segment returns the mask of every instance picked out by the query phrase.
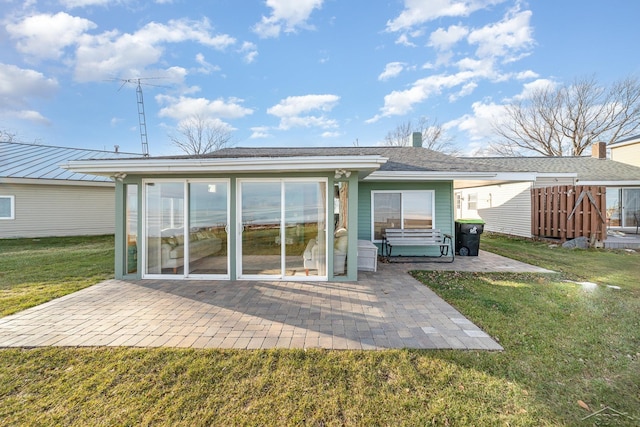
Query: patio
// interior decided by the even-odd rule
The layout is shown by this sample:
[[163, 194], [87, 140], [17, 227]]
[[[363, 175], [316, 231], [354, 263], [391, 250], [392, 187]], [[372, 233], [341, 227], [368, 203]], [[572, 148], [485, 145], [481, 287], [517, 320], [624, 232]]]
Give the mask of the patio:
[[0, 319], [0, 347], [91, 346], [179, 347], [255, 349], [282, 348], [377, 349], [399, 348], [503, 350], [497, 342], [430, 290], [407, 274], [411, 269], [474, 271], [545, 272], [549, 271], [482, 251], [479, 257], [458, 257], [454, 263], [379, 263], [377, 272], [360, 272], [358, 282], [179, 281], [157, 280], [131, 281], [109, 280], [30, 309]]

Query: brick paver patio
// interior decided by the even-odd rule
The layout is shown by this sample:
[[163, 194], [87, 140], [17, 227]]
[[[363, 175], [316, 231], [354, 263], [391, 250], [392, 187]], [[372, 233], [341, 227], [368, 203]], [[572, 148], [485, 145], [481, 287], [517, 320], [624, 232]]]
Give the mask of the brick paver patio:
[[426, 287], [406, 274], [411, 269], [451, 269], [461, 271], [511, 271], [546, 272], [542, 269], [483, 252], [479, 257], [457, 258], [454, 263], [379, 264], [378, 272], [360, 272], [358, 282], [192, 281], [149, 280], [139, 281], [109, 280], [30, 309], [0, 319], [0, 347], [81, 346], [116, 346], [262, 349], [273, 348], [381, 349], [394, 348], [503, 350], [497, 342]]

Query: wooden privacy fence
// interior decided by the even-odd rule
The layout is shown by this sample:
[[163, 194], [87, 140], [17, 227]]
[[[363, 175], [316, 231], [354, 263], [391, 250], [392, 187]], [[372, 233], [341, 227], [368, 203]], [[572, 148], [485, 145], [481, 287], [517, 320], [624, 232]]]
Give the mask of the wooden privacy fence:
[[565, 186], [537, 188], [531, 189], [532, 207], [532, 235], [537, 237], [556, 238], [563, 241], [582, 236], [600, 241], [604, 241], [606, 230], [605, 224], [606, 206], [606, 186]]

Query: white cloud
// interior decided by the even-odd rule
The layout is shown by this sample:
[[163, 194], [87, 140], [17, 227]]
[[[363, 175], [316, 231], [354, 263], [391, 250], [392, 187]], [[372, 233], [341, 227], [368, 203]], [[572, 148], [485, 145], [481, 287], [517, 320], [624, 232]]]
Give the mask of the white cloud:
[[263, 16], [260, 22], [255, 25], [253, 29], [256, 34], [263, 38], [274, 38], [279, 36], [281, 31], [288, 32], [294, 32], [299, 28], [312, 28], [307, 22], [314, 10], [321, 8], [324, 0], [266, 0], [266, 5], [272, 9], [271, 15], [267, 17]]
[[160, 117], [168, 117], [178, 121], [185, 120], [197, 115], [209, 118], [228, 119], [236, 119], [244, 117], [253, 113], [252, 109], [247, 108], [242, 105], [243, 100], [236, 98], [210, 100], [206, 98], [195, 98], [183, 96], [176, 97], [165, 95], [157, 95], [155, 98], [160, 105], [164, 105], [158, 113]]
[[83, 34], [92, 29], [96, 28], [96, 24], [89, 20], [73, 16], [63, 12], [53, 15], [47, 14], [40, 14], [27, 17], [21, 21], [7, 24], [6, 29], [12, 39], [17, 39], [16, 47], [19, 51], [33, 57], [41, 59], [59, 59], [63, 54], [64, 47], [75, 45]]
[[384, 81], [397, 76], [404, 70], [405, 64], [401, 62], [393, 62], [386, 64], [385, 69], [378, 77], [378, 80]]
[[462, 71], [455, 74], [448, 75], [444, 74], [433, 75], [416, 81], [411, 88], [400, 91], [394, 91], [384, 97], [385, 102], [379, 114], [366, 121], [368, 123], [373, 123], [384, 117], [403, 115], [412, 111], [414, 104], [421, 103], [434, 94], [439, 94], [444, 89], [449, 89], [467, 83], [478, 76], [474, 72], [466, 71]]
[[445, 127], [450, 128], [455, 127], [468, 134], [471, 141], [485, 141], [490, 139], [494, 133], [492, 123], [506, 117], [506, 112], [504, 105], [491, 102], [486, 103], [481, 101], [472, 103], [473, 114], [468, 114], [447, 123]]
[[[91, 6], [105, 6], [110, 4], [114, 2], [113, 0], [60, 0], [60, 4], [68, 8], [86, 7]], [[116, 4], [121, 2], [119, 1], [115, 1]]]
[[[286, 130], [295, 127], [305, 127], [334, 128], [338, 126], [337, 121], [327, 118], [323, 113], [331, 111], [341, 98], [335, 95], [326, 94], [324, 95], [316, 95], [292, 96], [284, 99], [276, 105], [269, 108], [267, 113], [280, 118], [280, 122], [279, 129]], [[316, 111], [320, 111], [321, 115], [310, 115], [310, 113]]]
[[195, 60], [200, 66], [196, 71], [200, 73], [208, 75], [215, 71], [220, 71], [220, 67], [207, 62], [203, 54], [201, 53], [197, 53], [195, 59]]
[[429, 45], [439, 50], [448, 50], [457, 43], [469, 34], [469, 30], [465, 26], [453, 25], [447, 29], [439, 28], [435, 31], [431, 33], [429, 40]]
[[270, 132], [270, 128], [265, 126], [262, 126], [258, 127], [252, 127], [251, 129], [252, 133], [250, 137], [250, 139], [262, 139], [269, 138], [273, 136]]
[[551, 80], [547, 79], [538, 79], [528, 83], [523, 84], [523, 89], [520, 93], [513, 97], [513, 100], [518, 100], [529, 99], [536, 92], [540, 90], [547, 89], [553, 89], [557, 87], [557, 83]]
[[166, 24], [151, 22], [135, 33], [130, 33], [121, 34], [116, 31], [106, 32], [96, 36], [85, 35], [81, 39], [76, 54], [77, 60], [75, 72], [75, 76], [78, 81], [94, 81], [118, 75], [136, 75], [148, 66], [159, 62], [164, 52], [164, 44], [194, 41], [218, 50], [222, 50], [236, 42], [234, 38], [224, 34], [214, 36], [210, 34], [211, 29], [208, 20], [196, 21], [182, 20], [171, 20]]
[[253, 63], [258, 55], [257, 47], [254, 43], [248, 42], [244, 42], [238, 52], [244, 55], [244, 61], [247, 63]]
[[393, 32], [402, 31], [406, 31], [416, 26], [444, 17], [459, 17], [466, 16], [478, 10], [503, 2], [504, 0], [404, 0], [404, 10], [394, 19], [387, 22], [387, 31]]
[[321, 136], [323, 138], [337, 138], [343, 135], [339, 132], [326, 131], [328, 132], [323, 132]]
[[30, 109], [30, 100], [33, 98], [40, 98], [52, 96], [58, 88], [58, 83], [55, 79], [47, 78], [40, 72], [33, 70], [20, 68], [14, 65], [0, 63], [0, 110], [5, 117], [13, 117], [24, 120], [41, 123], [48, 123], [48, 120], [38, 112]]
[[476, 55], [481, 58], [488, 57], [500, 57], [507, 56], [509, 58], [514, 53], [528, 48], [532, 46], [534, 42], [532, 35], [532, 29], [530, 25], [531, 11], [528, 10], [524, 11], [511, 13], [500, 22], [487, 25], [482, 28], [474, 30], [468, 35], [468, 43], [478, 45]]

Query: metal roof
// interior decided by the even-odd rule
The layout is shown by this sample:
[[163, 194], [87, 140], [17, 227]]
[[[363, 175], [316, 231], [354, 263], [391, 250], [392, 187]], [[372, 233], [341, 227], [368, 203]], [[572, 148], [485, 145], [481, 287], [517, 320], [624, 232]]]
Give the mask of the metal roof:
[[86, 149], [11, 142], [0, 142], [0, 178], [42, 179], [51, 180], [111, 182], [110, 178], [73, 172], [61, 168], [60, 164], [71, 160], [90, 159], [110, 159], [129, 158], [133, 156], [140, 156], [140, 154]]

